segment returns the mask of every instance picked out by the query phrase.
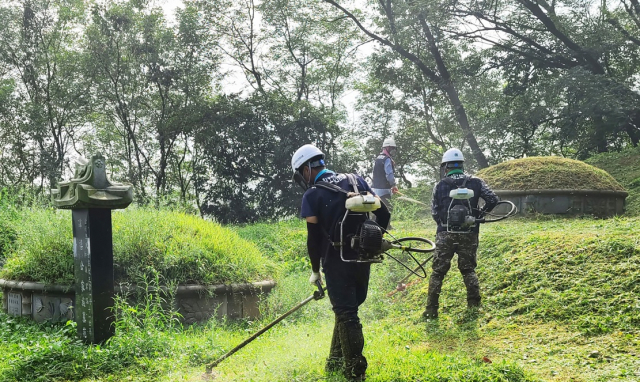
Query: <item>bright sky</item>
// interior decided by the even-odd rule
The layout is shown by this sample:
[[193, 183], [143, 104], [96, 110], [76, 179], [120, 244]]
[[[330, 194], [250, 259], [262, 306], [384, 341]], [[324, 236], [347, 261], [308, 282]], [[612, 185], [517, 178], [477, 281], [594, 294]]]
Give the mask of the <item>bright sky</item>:
[[174, 14], [176, 7], [181, 7], [183, 3], [182, 0], [156, 0], [156, 4], [161, 7], [162, 7], [166, 15], [168, 20], [174, 20]]

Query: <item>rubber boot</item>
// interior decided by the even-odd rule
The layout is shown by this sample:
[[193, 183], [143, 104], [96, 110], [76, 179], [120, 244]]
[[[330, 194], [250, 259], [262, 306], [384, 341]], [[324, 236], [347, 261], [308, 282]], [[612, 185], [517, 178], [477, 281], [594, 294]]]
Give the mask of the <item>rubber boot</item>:
[[348, 381], [364, 381], [366, 377], [366, 370], [368, 365], [366, 359], [362, 354], [364, 346], [364, 338], [362, 330], [362, 325], [357, 321], [348, 321], [339, 323], [340, 341], [345, 362], [345, 367], [344, 374]]
[[467, 290], [467, 304], [468, 308], [476, 308], [480, 306], [481, 299], [480, 292], [479, 281], [476, 273], [472, 271], [463, 275], [463, 279]]
[[344, 372], [344, 358], [342, 353], [342, 349], [340, 341], [339, 327], [337, 317], [335, 321], [331, 344], [330, 351], [329, 355], [326, 361], [325, 370], [326, 373]]
[[437, 274], [432, 273], [429, 283], [429, 288], [427, 298], [427, 305], [425, 310], [423, 313], [423, 317], [426, 319], [438, 319], [439, 300], [439, 296], [441, 292], [443, 277]]

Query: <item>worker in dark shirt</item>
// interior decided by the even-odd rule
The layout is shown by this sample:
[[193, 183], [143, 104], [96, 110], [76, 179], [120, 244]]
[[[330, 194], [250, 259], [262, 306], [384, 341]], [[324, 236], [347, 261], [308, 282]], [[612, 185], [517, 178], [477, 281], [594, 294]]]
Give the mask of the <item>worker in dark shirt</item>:
[[[364, 338], [357, 308], [365, 301], [368, 290], [370, 263], [346, 262], [341, 259], [341, 251], [345, 259], [354, 260], [358, 254], [346, 244], [340, 242], [340, 235], [336, 234], [339, 226], [346, 234], [355, 233], [357, 220], [346, 219], [342, 227], [338, 223], [342, 222], [346, 212], [346, 192], [335, 192], [319, 186], [319, 182], [336, 186], [345, 191], [352, 191], [351, 177], [359, 192], [371, 192], [369, 185], [359, 176], [352, 174], [339, 174], [325, 168], [324, 153], [312, 145], [304, 145], [295, 152], [292, 158], [292, 167], [296, 181], [306, 190], [302, 198], [301, 216], [307, 221], [307, 244], [312, 270], [309, 282], [313, 284], [322, 279], [320, 272], [321, 265], [324, 275], [328, 294], [335, 316], [335, 322], [330, 352], [326, 365], [326, 372], [335, 372], [342, 371], [349, 381], [364, 381], [368, 362], [362, 353], [364, 346]], [[390, 214], [382, 202], [381, 208], [373, 212], [384, 228], [388, 222]]]
[[[458, 268], [462, 275], [467, 292], [467, 306], [471, 308], [478, 307], [481, 301], [479, 281], [475, 271], [477, 264], [476, 257], [478, 245], [479, 225], [471, 223], [477, 218], [482, 217], [484, 213], [492, 210], [497, 204], [499, 200], [495, 193], [490, 189], [482, 179], [466, 175], [463, 168], [464, 158], [462, 152], [455, 147], [444, 152], [441, 163], [441, 174], [442, 178], [433, 189], [432, 204], [432, 216], [437, 224], [436, 246], [432, 266], [432, 273], [430, 277], [426, 309], [422, 315], [427, 319], [434, 319], [438, 317], [439, 299], [444, 278], [450, 268], [453, 256], [457, 253], [458, 257]], [[481, 197], [485, 203], [482, 209], [478, 209], [478, 202]], [[451, 191], [461, 189], [453, 199], [451, 196]], [[459, 195], [472, 195], [468, 200]]]

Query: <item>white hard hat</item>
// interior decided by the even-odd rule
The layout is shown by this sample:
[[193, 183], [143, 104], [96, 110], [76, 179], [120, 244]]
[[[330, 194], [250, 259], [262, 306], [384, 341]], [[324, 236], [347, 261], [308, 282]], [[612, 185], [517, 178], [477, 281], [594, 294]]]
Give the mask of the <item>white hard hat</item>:
[[316, 157], [320, 157], [324, 160], [324, 153], [314, 146], [310, 144], [306, 144], [298, 149], [292, 156], [291, 165], [294, 172], [304, 164]]
[[396, 145], [395, 141], [393, 137], [387, 137], [383, 142], [382, 147], [396, 147]]
[[452, 149], [447, 150], [443, 155], [441, 163], [442, 164], [450, 162], [464, 162], [464, 157], [462, 153], [459, 149], [455, 148], [450, 148]]

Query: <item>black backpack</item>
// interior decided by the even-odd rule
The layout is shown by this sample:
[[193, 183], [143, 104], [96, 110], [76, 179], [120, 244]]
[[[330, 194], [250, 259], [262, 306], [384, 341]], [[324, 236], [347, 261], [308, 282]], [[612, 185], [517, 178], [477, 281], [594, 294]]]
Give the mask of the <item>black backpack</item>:
[[[357, 252], [360, 261], [367, 261], [376, 258], [382, 251], [380, 250], [383, 234], [381, 229], [377, 223], [369, 219], [368, 213], [350, 211], [346, 210], [344, 219], [335, 223], [331, 228], [331, 232], [324, 232], [333, 247], [338, 248], [342, 251], [343, 247], [351, 248]], [[315, 186], [335, 192], [339, 192], [347, 195], [351, 193], [334, 184], [322, 181], [315, 184]], [[360, 194], [356, 177], [352, 174], [346, 174], [354, 193]]]
[[[465, 200], [461, 199], [453, 199], [447, 209], [446, 218], [441, 220], [448, 226], [448, 230], [459, 231], [469, 231], [472, 226], [466, 224], [466, 216], [472, 216], [469, 199]], [[459, 187], [453, 178], [444, 178], [443, 181], [456, 188], [466, 188], [466, 184], [470, 177], [466, 175], [463, 182]]]

